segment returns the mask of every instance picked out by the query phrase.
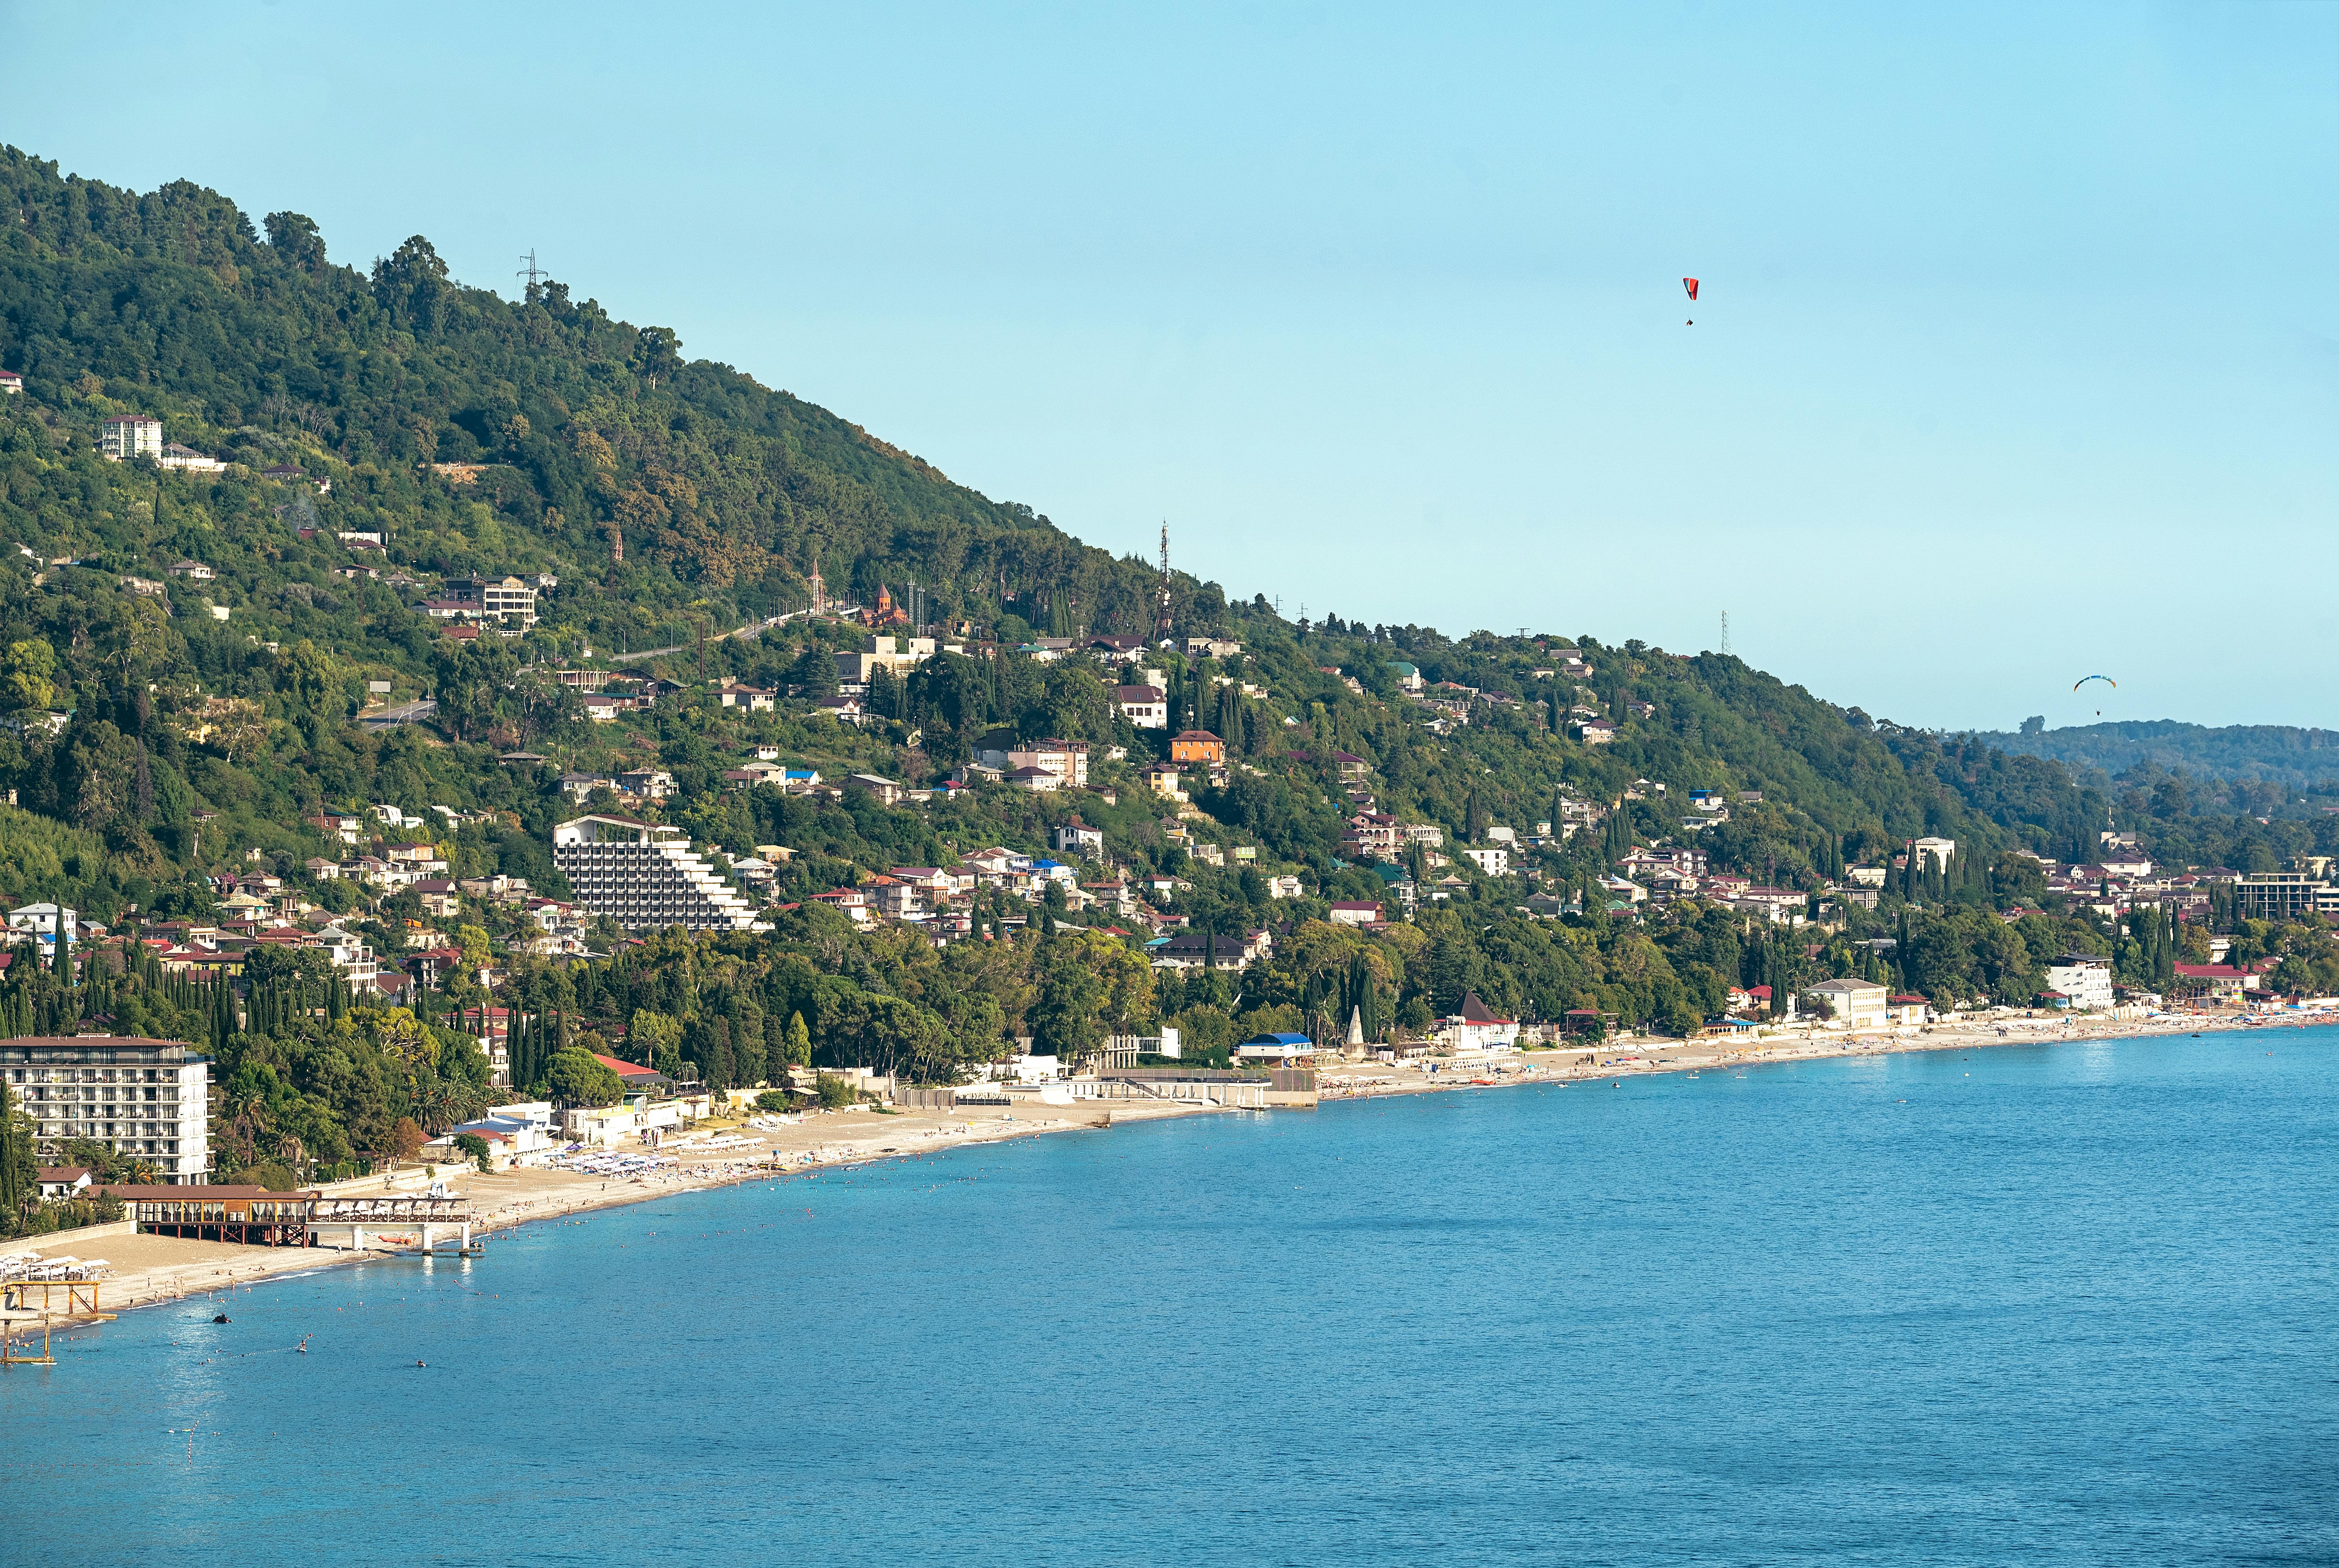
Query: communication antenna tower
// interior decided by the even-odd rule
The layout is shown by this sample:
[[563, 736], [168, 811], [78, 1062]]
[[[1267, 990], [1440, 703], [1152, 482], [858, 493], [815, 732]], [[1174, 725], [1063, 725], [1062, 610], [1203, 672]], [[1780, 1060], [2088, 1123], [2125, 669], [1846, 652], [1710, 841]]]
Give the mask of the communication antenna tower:
[[1731, 646], [1728, 615], [1725, 609], [1721, 616], [1721, 646], [1720, 651], [1723, 656], [1729, 656], [1732, 651]]
[[539, 267], [536, 253], [532, 249], [520, 258], [526, 265], [515, 275], [526, 280], [525, 300], [533, 302], [540, 297], [541, 281], [549, 274]]
[[1166, 642], [1172, 636], [1173, 624], [1172, 597], [1172, 582], [1170, 561], [1168, 531], [1165, 518], [1160, 528], [1160, 580], [1156, 630], [1158, 638]]

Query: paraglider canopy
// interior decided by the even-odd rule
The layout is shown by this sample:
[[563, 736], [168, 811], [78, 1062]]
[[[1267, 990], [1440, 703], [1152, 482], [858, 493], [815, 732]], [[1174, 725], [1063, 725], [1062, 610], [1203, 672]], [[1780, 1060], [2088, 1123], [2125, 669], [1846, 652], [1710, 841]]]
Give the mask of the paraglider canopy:
[[1685, 277], [1682, 280], [1688, 296], [1692, 301], [1695, 301], [1698, 296], [1699, 281], [1696, 278]]
[[2102, 681], [2117, 689], [2117, 682], [2107, 676], [2097, 674], [2081, 677], [2071, 689], [2076, 692], [2089, 681]]

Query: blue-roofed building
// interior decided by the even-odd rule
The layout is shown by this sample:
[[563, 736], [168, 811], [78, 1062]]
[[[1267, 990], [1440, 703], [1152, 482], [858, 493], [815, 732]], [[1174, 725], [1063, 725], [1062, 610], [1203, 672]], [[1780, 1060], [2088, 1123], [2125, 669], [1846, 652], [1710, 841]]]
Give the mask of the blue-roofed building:
[[1312, 1063], [1318, 1051], [1318, 1046], [1307, 1034], [1293, 1032], [1270, 1032], [1255, 1036], [1238, 1046], [1236, 1055], [1239, 1060], [1254, 1065], [1289, 1066]]

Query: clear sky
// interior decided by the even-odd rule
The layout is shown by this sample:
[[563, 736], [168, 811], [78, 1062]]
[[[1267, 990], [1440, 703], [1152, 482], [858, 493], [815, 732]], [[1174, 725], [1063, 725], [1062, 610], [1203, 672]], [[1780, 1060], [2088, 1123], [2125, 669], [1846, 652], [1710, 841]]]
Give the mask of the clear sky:
[[[117, 30], [80, 7], [0, 3], [0, 137], [89, 176], [146, 189], [176, 176], [317, 219], [336, 258], [362, 263], [423, 232], [465, 281], [505, 291], [528, 248], [580, 295], [846, 416], [992, 496], [1029, 503], [1087, 541], [1150, 556], [1166, 518], [1179, 565], [1311, 615], [1714, 646], [1726, 609], [1735, 653], [1822, 695], [1908, 724], [2010, 728], [2027, 715], [2337, 725], [2333, 527], [2339, 484], [2339, 5], [1899, 6], [847, 5], [192, 5]], [[2101, 670], [2121, 681], [2107, 700], [2072, 698], [2071, 680]]]

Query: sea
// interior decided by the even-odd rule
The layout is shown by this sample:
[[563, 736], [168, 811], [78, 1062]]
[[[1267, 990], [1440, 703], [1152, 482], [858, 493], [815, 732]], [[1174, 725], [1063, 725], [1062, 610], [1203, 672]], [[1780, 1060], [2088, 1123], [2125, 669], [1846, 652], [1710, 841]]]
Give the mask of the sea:
[[2326, 1027], [1945, 1050], [1365, 1101], [1077, 1131], [688, 1196], [519, 1229], [471, 1260], [378, 1260], [129, 1316], [59, 1341], [56, 1366], [0, 1374], [0, 1561], [15, 1563], [1370, 1564], [2207, 1563], [2339, 1562], [2339, 1031]]

